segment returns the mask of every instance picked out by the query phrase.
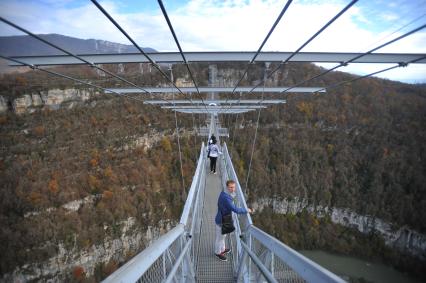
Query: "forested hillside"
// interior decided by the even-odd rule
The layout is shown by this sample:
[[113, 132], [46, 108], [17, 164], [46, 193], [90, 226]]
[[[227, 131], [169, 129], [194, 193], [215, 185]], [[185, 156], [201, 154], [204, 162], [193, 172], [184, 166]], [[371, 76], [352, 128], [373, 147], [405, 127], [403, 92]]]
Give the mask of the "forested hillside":
[[[32, 114], [16, 115], [10, 111], [2, 115], [0, 121], [1, 148], [0, 169], [1, 188], [0, 193], [0, 247], [1, 251], [0, 274], [4, 275], [25, 264], [45, 262], [60, 252], [60, 246], [66, 250], [89, 251], [93, 245], [102, 245], [106, 239], [119, 239], [128, 219], [136, 219], [135, 227], [145, 232], [148, 227], [158, 227], [178, 220], [193, 174], [195, 157], [199, 154], [192, 148], [198, 148], [189, 119], [179, 116], [185, 188], [182, 187], [173, 113], [135, 101], [101, 95], [71, 109], [50, 110], [46, 108]], [[50, 79], [39, 73], [32, 72], [18, 76], [17, 81], [23, 82], [21, 86], [10, 84], [11, 74], [4, 77], [3, 91], [10, 98], [50, 87], [69, 87], [74, 85], [66, 81]], [[110, 262], [98, 262], [91, 280], [98, 281], [116, 268], [123, 258], [116, 257]], [[54, 276], [63, 280], [83, 280], [86, 276], [84, 268], [71, 262], [72, 268]], [[39, 85], [31, 85], [32, 80], [39, 81]], [[131, 250], [127, 257], [139, 251]], [[48, 273], [41, 278], [49, 278], [52, 274]], [[84, 75], [75, 70], [74, 74]]]
[[[13, 114], [11, 101], [17, 97], [50, 89], [87, 88], [62, 79], [49, 77], [40, 72], [31, 71], [27, 73], [2, 75], [0, 95], [8, 99], [10, 110], [0, 115], [1, 154], [0, 161], [0, 222], [1, 274], [9, 273], [25, 264], [46, 261], [60, 252], [58, 245], [64, 245], [66, 249], [89, 251], [91, 246], [101, 244], [107, 239], [115, 239], [122, 234], [129, 218], [136, 218], [136, 227], [144, 231], [150, 227], [166, 226], [162, 221], [176, 221], [180, 214], [192, 176], [201, 138], [193, 136], [193, 126], [205, 125], [205, 116], [178, 115], [183, 153], [184, 188], [182, 188], [173, 113], [135, 101], [99, 94], [78, 105], [57, 110], [41, 107], [34, 114]], [[314, 205], [349, 208], [363, 215], [371, 215], [393, 223], [395, 228], [406, 226], [425, 234], [426, 198], [426, 144], [426, 88], [377, 79], [366, 79], [361, 81], [317, 95], [297, 94], [286, 95], [287, 104], [262, 109], [248, 189], [248, 202], [253, 203], [262, 198], [282, 200], [296, 198], [303, 199]], [[395, 258], [402, 261], [403, 257], [390, 251], [379, 237], [365, 238], [361, 235], [305, 213], [282, 216], [267, 208], [254, 218], [256, 223], [295, 248], [329, 248], [328, 243], [337, 243], [334, 251], [370, 257], [392, 254], [387, 258], [395, 264]], [[221, 117], [222, 126], [230, 128], [231, 137], [227, 140], [240, 181], [244, 187], [256, 124], [257, 111], [242, 115]], [[103, 67], [141, 85], [166, 86], [166, 81], [147, 63]], [[265, 85], [291, 85], [321, 72], [320, 68], [310, 64], [286, 64]], [[55, 67], [56, 71], [109, 87], [124, 86], [118, 80], [103, 76], [92, 68], [81, 67]], [[224, 83], [233, 86], [244, 70], [244, 64], [219, 64], [218, 69]], [[124, 258], [118, 258], [108, 263], [100, 263], [88, 280], [99, 280], [116, 268]], [[80, 266], [72, 265], [60, 275], [69, 280], [84, 280], [86, 271]], [[198, 85], [207, 85], [208, 64], [191, 64]], [[311, 85], [326, 85], [352, 78], [349, 74], [334, 72]], [[240, 85], [254, 85], [262, 74], [263, 68], [260, 64], [252, 66], [247, 77]], [[175, 65], [174, 78], [182, 84], [190, 82], [184, 66]], [[265, 95], [283, 99], [283, 95]], [[248, 98], [261, 97], [251, 93]], [[140, 99], [152, 98], [139, 94]], [[134, 249], [127, 257], [139, 251]]]
[[[378, 218], [392, 223], [395, 230], [404, 227], [425, 233], [426, 201], [426, 88], [379, 79], [371, 78], [317, 95], [289, 95], [286, 106], [275, 106], [261, 110], [258, 132], [248, 187], [248, 202], [252, 204], [262, 199], [307, 201], [312, 207], [347, 208], [359, 214]], [[255, 223], [291, 246], [298, 249], [319, 249], [358, 256], [391, 264], [398, 268], [424, 277], [425, 262], [389, 248], [377, 233], [363, 235], [356, 230], [331, 223], [329, 217], [320, 218], [305, 211], [292, 215], [277, 214], [268, 208], [254, 216]], [[238, 117], [226, 117], [223, 121], [231, 130], [230, 146], [234, 164], [244, 187], [246, 179], [258, 113], [251, 112]], [[325, 85], [352, 78], [348, 74], [334, 73], [316, 84]], [[320, 71], [313, 68], [305, 68], [301, 77], [309, 78]], [[283, 84], [291, 85], [294, 79], [289, 76]]]
[[[262, 110], [249, 185], [249, 202], [263, 196], [281, 198], [297, 197], [308, 199], [310, 203], [322, 205], [353, 208], [359, 213], [373, 215], [390, 221], [399, 226], [407, 225], [422, 232], [426, 232], [426, 224], [423, 220], [426, 216], [426, 143], [426, 91], [421, 88], [378, 79], [368, 79], [317, 96], [290, 96], [285, 107], [277, 106]], [[257, 114], [253, 112], [237, 118], [237, 127], [233, 132], [234, 163], [239, 164], [239, 176], [244, 181], [253, 139]], [[235, 126], [235, 118], [226, 120], [232, 130]]]

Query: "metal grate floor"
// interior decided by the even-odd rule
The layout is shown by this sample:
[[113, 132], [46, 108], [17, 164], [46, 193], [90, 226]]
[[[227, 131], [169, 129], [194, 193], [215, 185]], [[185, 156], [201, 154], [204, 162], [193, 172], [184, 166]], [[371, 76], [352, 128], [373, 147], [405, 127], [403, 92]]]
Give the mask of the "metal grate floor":
[[[199, 246], [197, 268], [197, 282], [235, 282], [233, 274], [232, 257], [232, 251], [228, 256], [228, 261], [224, 262], [220, 261], [214, 254], [215, 230], [215, 224], [214, 220], [217, 210], [217, 200], [221, 190], [221, 185], [220, 172], [216, 175], [208, 173], [206, 176], [206, 184], [203, 205], [204, 205], [203, 210], [200, 239]], [[229, 237], [226, 238], [227, 247], [229, 247]], [[206, 166], [210, 165], [208, 160]], [[209, 168], [206, 168], [207, 172], [209, 172]]]

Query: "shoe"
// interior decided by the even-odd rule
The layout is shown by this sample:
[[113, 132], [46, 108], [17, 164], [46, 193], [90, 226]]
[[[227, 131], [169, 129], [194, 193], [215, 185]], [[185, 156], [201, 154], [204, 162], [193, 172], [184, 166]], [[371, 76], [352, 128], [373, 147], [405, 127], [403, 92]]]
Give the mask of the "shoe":
[[217, 172], [212, 173], [215, 174], [217, 174]]
[[223, 261], [227, 261], [226, 255], [225, 257], [223, 252], [222, 254], [215, 254], [215, 255], [219, 260]]
[[231, 252], [231, 249], [228, 248], [224, 250], [222, 254], [223, 254], [223, 255], [228, 253]]

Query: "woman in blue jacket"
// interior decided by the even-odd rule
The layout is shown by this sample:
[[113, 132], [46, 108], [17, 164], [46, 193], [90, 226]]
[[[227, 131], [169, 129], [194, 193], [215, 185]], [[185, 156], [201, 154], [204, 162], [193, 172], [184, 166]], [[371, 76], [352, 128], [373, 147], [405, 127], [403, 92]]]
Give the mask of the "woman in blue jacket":
[[252, 213], [252, 211], [249, 207], [248, 209], [236, 207], [233, 202], [233, 198], [231, 194], [235, 193], [236, 186], [235, 181], [231, 180], [226, 181], [227, 191], [222, 191], [219, 196], [218, 201], [218, 211], [215, 218], [216, 228], [215, 253], [216, 257], [225, 262], [227, 259], [225, 255], [230, 252], [230, 249], [225, 247], [225, 238], [226, 234], [222, 236], [222, 231], [221, 227], [222, 223], [222, 216], [230, 214], [233, 212], [240, 214]]

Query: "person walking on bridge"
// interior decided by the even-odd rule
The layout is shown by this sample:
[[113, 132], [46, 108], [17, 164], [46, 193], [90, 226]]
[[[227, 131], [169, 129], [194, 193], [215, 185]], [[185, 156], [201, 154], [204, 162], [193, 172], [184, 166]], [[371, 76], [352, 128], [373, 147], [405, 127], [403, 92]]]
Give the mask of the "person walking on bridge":
[[210, 139], [209, 139], [208, 143], [209, 147], [212, 143], [217, 141], [215, 136], [213, 135], [215, 134], [212, 134]]
[[222, 154], [219, 149], [218, 145], [216, 144], [217, 142], [215, 138], [209, 146], [208, 151], [208, 156], [210, 159], [210, 172], [216, 174], [216, 161], [219, 154]]
[[[233, 228], [232, 216], [232, 212], [240, 214], [252, 213], [252, 209], [248, 208], [248, 209], [236, 207], [233, 202], [233, 196], [231, 196], [235, 194], [236, 187], [236, 183], [232, 180], [228, 180], [226, 183], [226, 189], [220, 193], [218, 200], [218, 211], [215, 218], [216, 230], [215, 248], [214, 252], [217, 258], [222, 261], [228, 261], [225, 255], [231, 251], [230, 248], [225, 248], [225, 240], [226, 234], [231, 232], [236, 228]], [[225, 231], [230, 228], [228, 227], [224, 230], [225, 226], [232, 226], [231, 230]]]

